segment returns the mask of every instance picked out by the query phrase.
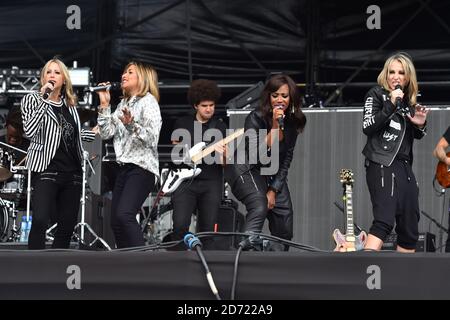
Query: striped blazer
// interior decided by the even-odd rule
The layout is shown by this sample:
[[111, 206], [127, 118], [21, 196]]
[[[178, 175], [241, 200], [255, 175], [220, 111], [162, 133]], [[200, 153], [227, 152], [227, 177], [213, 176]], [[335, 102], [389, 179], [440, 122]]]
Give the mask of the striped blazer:
[[[34, 172], [44, 172], [55, 155], [60, 143], [62, 132], [57, 118], [49, 102], [45, 101], [38, 93], [30, 93], [23, 97], [21, 103], [21, 111], [25, 135], [30, 139], [30, 145], [27, 152], [27, 168]], [[68, 107], [69, 112], [73, 118], [78, 128], [78, 133], [77, 147], [80, 159], [83, 159], [83, 150], [81, 140], [88, 141], [93, 141], [95, 138], [95, 133], [89, 130], [81, 130], [80, 120], [77, 111], [75, 107]], [[64, 99], [62, 104], [66, 105]]]

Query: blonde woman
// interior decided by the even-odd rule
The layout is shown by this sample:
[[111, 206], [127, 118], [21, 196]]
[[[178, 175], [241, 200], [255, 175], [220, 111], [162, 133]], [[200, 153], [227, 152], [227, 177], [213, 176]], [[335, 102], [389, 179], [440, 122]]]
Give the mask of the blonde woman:
[[[159, 96], [157, 73], [153, 68], [138, 62], [131, 62], [125, 67], [122, 77], [121, 85], [123, 93], [123, 98], [113, 113], [111, 113], [110, 95], [108, 90], [98, 92], [100, 100], [98, 123], [100, 136], [104, 139], [114, 138], [114, 147], [117, 161], [120, 167], [113, 191], [111, 222], [117, 248], [144, 246], [143, 234], [135, 216], [148, 195], [154, 188], [159, 175], [159, 166], [157, 148], [162, 121], [158, 102]], [[106, 85], [109, 83], [102, 83], [99, 85]]]
[[51, 219], [58, 224], [52, 248], [68, 248], [74, 227], [77, 222], [82, 184], [81, 176], [83, 153], [81, 140], [92, 141], [96, 135], [91, 131], [81, 130], [80, 121], [76, 108], [77, 99], [74, 93], [67, 68], [61, 60], [55, 58], [48, 61], [42, 69], [40, 79], [41, 88], [39, 92], [27, 94], [21, 101], [21, 108], [24, 130], [27, 137], [31, 140], [27, 155], [27, 168], [31, 169], [33, 190], [32, 201], [33, 221], [28, 244], [29, 249], [45, 249], [45, 233]]
[[387, 59], [383, 69], [378, 77], [378, 86], [370, 89], [366, 96], [365, 101], [363, 121], [363, 131], [367, 138], [367, 142], [363, 151], [365, 156], [366, 178], [372, 202], [374, 219], [369, 234], [365, 249], [370, 250], [380, 250], [385, 239], [391, 232], [394, 227], [397, 234], [397, 252], [414, 252], [418, 238], [419, 205], [418, 200], [418, 186], [412, 168], [414, 139], [421, 139], [425, 134], [428, 109], [417, 103], [418, 84], [415, 69], [412, 61], [407, 53], [396, 53]]

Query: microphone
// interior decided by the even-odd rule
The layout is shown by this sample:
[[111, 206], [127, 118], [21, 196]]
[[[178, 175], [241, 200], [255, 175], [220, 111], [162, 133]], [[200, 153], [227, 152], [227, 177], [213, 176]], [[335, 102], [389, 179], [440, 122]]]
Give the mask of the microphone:
[[99, 86], [97, 86], [89, 87], [89, 91], [94, 92], [106, 90], [117, 90], [121, 89], [121, 84], [118, 82], [113, 82], [107, 85]]
[[[280, 130], [284, 131], [284, 119], [283, 115], [280, 115], [277, 119], [278, 125], [279, 123]], [[278, 109], [281, 108], [282, 110], [283, 106], [284, 105], [278, 105], [274, 107], [274, 109]]]
[[[397, 97], [396, 100], [396, 107], [398, 110], [402, 109], [402, 99], [399, 97]], [[400, 84], [398, 84], [395, 86], [395, 90], [399, 89], [402, 90], [402, 88]]]
[[[397, 110], [401, 110], [401, 111], [404, 115], [408, 115], [408, 114], [412, 117], [414, 117], [415, 113], [415, 109], [414, 106], [404, 106], [400, 97], [397, 97], [396, 100], [396, 106]], [[402, 89], [401, 85], [397, 84], [395, 87], [395, 90], [399, 89], [402, 90]]]
[[[46, 100], [47, 100], [49, 96], [53, 90], [54, 89], [52, 89], [48, 87], [47, 87], [44, 92], [42, 96], [43, 99]], [[51, 84], [54, 86], [55, 85], [55, 81], [51, 80], [47, 82]]]

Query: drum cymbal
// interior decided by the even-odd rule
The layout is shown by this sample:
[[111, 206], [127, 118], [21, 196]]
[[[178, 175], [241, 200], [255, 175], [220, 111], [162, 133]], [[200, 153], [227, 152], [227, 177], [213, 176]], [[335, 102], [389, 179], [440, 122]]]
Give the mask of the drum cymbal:
[[79, 115], [81, 123], [83, 123], [93, 120], [97, 117], [97, 111], [89, 109], [76, 108]]
[[8, 180], [12, 175], [12, 174], [9, 169], [10, 168], [5, 168], [5, 167], [0, 165], [0, 182], [2, 182]]

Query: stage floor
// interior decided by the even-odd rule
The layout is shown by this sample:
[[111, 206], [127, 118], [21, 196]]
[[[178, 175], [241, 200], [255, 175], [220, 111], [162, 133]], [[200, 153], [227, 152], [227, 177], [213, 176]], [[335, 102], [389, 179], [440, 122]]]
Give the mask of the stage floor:
[[[235, 299], [258, 300], [337, 299], [450, 299], [450, 254], [429, 253], [403, 254], [392, 252], [320, 253], [291, 252], [243, 252], [240, 257]], [[196, 253], [192, 251], [105, 252], [76, 250], [50, 251], [12, 250], [0, 250], [0, 299], [155, 299], [188, 300], [195, 299], [210, 300], [215, 299], [209, 288], [202, 265]], [[206, 251], [205, 256], [222, 299], [230, 299], [236, 251]]]

